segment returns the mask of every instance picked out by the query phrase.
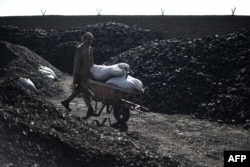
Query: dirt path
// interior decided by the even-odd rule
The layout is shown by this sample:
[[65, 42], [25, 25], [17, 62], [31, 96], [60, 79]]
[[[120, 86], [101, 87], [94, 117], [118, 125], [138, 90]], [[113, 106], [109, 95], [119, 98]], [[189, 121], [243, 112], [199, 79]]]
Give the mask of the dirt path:
[[189, 116], [177, 115], [165, 115], [154, 113], [147, 113], [139, 119], [132, 118], [130, 122], [128, 123], [129, 131], [136, 131], [146, 138], [153, 139], [151, 140], [157, 143], [155, 145], [160, 153], [177, 157], [181, 159], [187, 159], [195, 163], [199, 166], [223, 166], [223, 150], [250, 150], [250, 132], [236, 127], [232, 127], [225, 125], [221, 125], [217, 123], [212, 123], [207, 121], [194, 119]]
[[[91, 124], [95, 124], [99, 126], [111, 126], [118, 129], [123, 132], [128, 134], [128, 136], [132, 137], [154, 149], [162, 155], [169, 155], [180, 161], [189, 161], [195, 166], [219, 167], [223, 166], [223, 150], [250, 150], [250, 131], [242, 129], [241, 127], [236, 127], [192, 118], [192, 116], [180, 115], [173, 115], [161, 114], [152, 112], [140, 113], [131, 112], [131, 116], [128, 122], [123, 125], [117, 125], [112, 113], [108, 114], [104, 112], [98, 117], [91, 117], [85, 120]], [[81, 97], [80, 97], [73, 100], [70, 104], [72, 110], [68, 116], [72, 115], [76, 115], [80, 117], [85, 117], [86, 113], [86, 107]], [[67, 77], [67, 79], [62, 82], [66, 91], [65, 95], [50, 100], [60, 108], [62, 108], [60, 101], [69, 95], [72, 81], [71, 77]]]

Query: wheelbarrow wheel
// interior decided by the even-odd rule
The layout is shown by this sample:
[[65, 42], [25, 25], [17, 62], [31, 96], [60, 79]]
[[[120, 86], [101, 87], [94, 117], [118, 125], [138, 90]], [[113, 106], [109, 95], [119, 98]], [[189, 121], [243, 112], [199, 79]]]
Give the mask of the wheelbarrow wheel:
[[114, 111], [113, 109], [115, 120], [116, 118], [117, 122], [122, 123], [124, 123], [128, 121], [130, 116], [130, 113], [129, 108], [127, 108], [119, 106], [114, 106]]

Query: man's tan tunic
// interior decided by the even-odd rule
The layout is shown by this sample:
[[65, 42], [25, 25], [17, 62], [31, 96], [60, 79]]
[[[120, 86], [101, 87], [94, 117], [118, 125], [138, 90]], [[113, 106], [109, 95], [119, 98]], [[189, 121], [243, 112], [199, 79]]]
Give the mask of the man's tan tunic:
[[91, 46], [87, 47], [83, 42], [82, 44], [78, 45], [77, 49], [76, 47], [74, 63], [73, 74], [73, 81], [76, 82], [86, 82], [87, 79], [91, 77], [90, 69], [93, 64], [93, 50]]

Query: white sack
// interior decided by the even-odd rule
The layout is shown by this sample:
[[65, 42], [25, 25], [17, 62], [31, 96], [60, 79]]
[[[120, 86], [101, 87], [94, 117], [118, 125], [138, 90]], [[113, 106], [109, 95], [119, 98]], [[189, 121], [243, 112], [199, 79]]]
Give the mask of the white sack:
[[122, 88], [130, 90], [133, 90], [141, 92], [141, 93], [144, 92], [144, 87], [141, 81], [140, 80], [133, 77], [129, 75], [126, 78], [126, 75], [122, 75], [122, 76], [112, 78], [105, 82], [108, 84], [116, 86]]
[[111, 66], [118, 67], [120, 69], [122, 69], [126, 74], [130, 67], [127, 63], [117, 63], [119, 64], [115, 64]]
[[128, 68], [129, 70], [129, 65], [125, 63], [119, 63], [117, 64], [108, 66], [106, 65], [95, 65], [95, 64], [91, 67], [90, 71], [94, 79], [98, 81], [104, 82], [113, 77], [117, 77], [122, 75], [127, 72]]
[[47, 71], [43, 69], [38, 69], [39, 72], [45, 77], [47, 77], [51, 79], [55, 79], [54, 75], [48, 71]]
[[32, 81], [28, 78], [21, 78], [23, 77], [19, 78], [18, 83], [26, 89], [34, 92], [39, 93], [39, 92]]
[[40, 65], [38, 68], [38, 70], [43, 76], [53, 79], [57, 79], [57, 77], [54, 71], [51, 69], [45, 66]]

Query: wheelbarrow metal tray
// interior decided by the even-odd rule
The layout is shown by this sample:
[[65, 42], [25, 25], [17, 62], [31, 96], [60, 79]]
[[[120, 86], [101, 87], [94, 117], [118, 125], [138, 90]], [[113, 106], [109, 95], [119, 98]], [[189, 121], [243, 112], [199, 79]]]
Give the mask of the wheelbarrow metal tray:
[[129, 90], [112, 85], [100, 82], [93, 80], [88, 80], [88, 85], [93, 92], [96, 98], [100, 99], [101, 100], [107, 101], [112, 100], [117, 100], [140, 94], [141, 93], [136, 91], [130, 90]]

